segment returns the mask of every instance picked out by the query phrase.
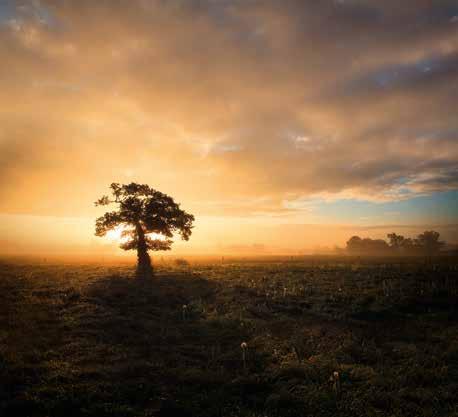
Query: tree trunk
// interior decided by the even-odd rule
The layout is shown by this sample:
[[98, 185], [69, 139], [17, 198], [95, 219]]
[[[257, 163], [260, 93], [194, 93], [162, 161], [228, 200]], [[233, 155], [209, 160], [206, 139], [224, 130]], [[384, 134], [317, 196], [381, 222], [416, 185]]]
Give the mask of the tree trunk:
[[143, 228], [140, 223], [136, 223], [136, 230], [138, 242], [137, 249], [137, 256], [138, 260], [137, 267], [137, 278], [149, 278], [153, 274], [153, 270], [145, 239], [145, 236]]

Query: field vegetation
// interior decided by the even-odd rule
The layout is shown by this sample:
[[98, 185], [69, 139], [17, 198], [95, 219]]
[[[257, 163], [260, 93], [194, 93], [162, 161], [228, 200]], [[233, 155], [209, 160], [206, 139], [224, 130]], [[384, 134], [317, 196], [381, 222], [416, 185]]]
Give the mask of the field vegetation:
[[301, 259], [232, 259], [216, 262], [158, 262], [156, 276], [152, 281], [136, 280], [132, 265], [61, 264], [4, 262], [0, 264], [0, 416], [222, 416], [400, 416], [458, 416], [458, 313], [456, 308], [458, 266], [455, 258], [403, 258], [312, 257]]

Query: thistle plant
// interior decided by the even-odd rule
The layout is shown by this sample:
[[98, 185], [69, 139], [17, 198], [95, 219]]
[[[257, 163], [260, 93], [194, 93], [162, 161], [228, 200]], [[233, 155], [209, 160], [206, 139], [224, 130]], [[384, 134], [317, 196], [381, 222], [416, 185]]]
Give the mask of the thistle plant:
[[182, 317], [183, 321], [186, 321], [187, 317], [188, 309], [188, 305], [184, 304], [182, 307]]
[[248, 346], [246, 342], [242, 342], [241, 344], [242, 354], [242, 358], [244, 370], [246, 371], [247, 367], [246, 360], [246, 353]]
[[335, 371], [334, 371], [330, 378], [330, 382], [332, 382], [332, 388], [336, 399], [339, 399], [341, 395], [341, 387], [340, 376], [339, 372]]

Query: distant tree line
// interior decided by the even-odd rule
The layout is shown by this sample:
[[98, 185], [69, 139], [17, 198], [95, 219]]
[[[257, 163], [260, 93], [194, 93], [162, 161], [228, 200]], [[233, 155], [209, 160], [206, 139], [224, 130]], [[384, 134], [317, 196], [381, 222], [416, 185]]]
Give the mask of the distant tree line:
[[352, 254], [381, 255], [399, 254], [400, 255], [435, 255], [439, 253], [441, 249], [445, 246], [445, 242], [439, 240], [440, 234], [435, 231], [425, 231], [414, 239], [405, 237], [394, 233], [387, 234], [388, 241], [381, 239], [362, 238], [358, 236], [354, 236], [349, 239], [346, 244], [346, 251]]

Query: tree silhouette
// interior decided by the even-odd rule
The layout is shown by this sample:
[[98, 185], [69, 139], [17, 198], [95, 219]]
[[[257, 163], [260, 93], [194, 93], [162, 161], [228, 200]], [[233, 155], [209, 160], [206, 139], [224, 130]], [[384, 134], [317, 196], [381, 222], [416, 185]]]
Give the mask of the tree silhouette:
[[439, 241], [440, 234], [435, 231], [426, 231], [417, 236], [416, 242], [417, 240], [418, 244], [426, 254], [431, 255], [437, 254], [441, 248], [445, 245], [445, 242]]
[[379, 239], [374, 240], [369, 238], [362, 239], [358, 236], [354, 236], [349, 239], [346, 244], [346, 248], [348, 252], [358, 254], [390, 254], [388, 253], [396, 254], [419, 255], [435, 255], [439, 253], [441, 249], [445, 246], [445, 242], [439, 240], [440, 234], [435, 231], [425, 231], [414, 239], [410, 238], [406, 238], [393, 232], [387, 235], [389, 242]]
[[375, 254], [383, 254], [388, 252], [390, 248], [387, 243], [383, 240], [379, 239], [375, 239], [365, 238], [363, 239], [358, 236], [353, 236], [347, 241], [346, 245], [347, 249], [350, 253], [361, 254], [368, 254], [366, 255]]
[[[142, 277], [151, 276], [153, 271], [148, 250], [170, 250], [174, 233], [178, 233], [183, 240], [188, 240], [192, 232], [194, 216], [180, 209], [179, 205], [169, 196], [151, 188], [147, 185], [134, 183], [123, 185], [114, 182], [110, 186], [112, 197], [104, 196], [95, 202], [96, 207], [114, 204], [118, 206], [116, 211], [108, 212], [96, 219], [95, 235], [100, 237], [119, 226], [123, 227], [122, 236], [126, 241], [119, 245], [123, 250], [137, 250], [138, 263], [137, 268], [137, 276]], [[151, 237], [152, 233], [163, 236], [163, 239]]]
[[402, 247], [405, 240], [404, 236], [400, 235], [398, 235], [395, 233], [390, 233], [392, 234], [388, 234], [387, 236], [389, 240], [389, 246], [395, 250], [397, 251], [398, 250]]

